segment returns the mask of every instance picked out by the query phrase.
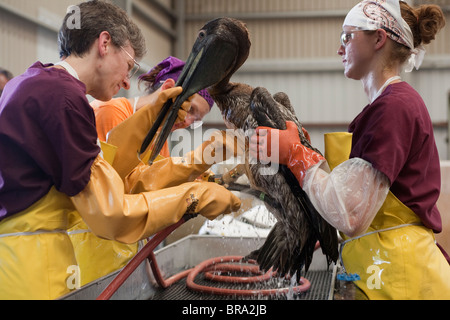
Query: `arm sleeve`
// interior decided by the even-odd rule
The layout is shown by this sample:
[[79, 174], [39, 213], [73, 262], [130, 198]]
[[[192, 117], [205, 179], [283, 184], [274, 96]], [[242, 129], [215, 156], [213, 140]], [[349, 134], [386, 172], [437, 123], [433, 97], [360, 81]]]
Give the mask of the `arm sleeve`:
[[388, 177], [391, 184], [395, 181], [403, 168], [410, 155], [420, 151], [420, 147], [423, 142], [421, 137], [417, 135], [418, 129], [424, 125], [417, 119], [412, 109], [403, 101], [397, 99], [386, 101], [385, 97], [384, 99], [378, 99], [371, 107], [370, 112], [366, 112], [351, 131], [353, 132], [352, 149], [349, 158], [360, 158], [365, 160], [371, 164], [376, 169], [382, 172]]
[[351, 237], [361, 234], [367, 229], [386, 198], [390, 186], [388, 178], [381, 172], [373, 168], [369, 162], [359, 158], [354, 158], [344, 162], [338, 166], [330, 173], [326, 161], [321, 162], [307, 170], [304, 182], [304, 189], [314, 206], [326, 221], [345, 234]]
[[[97, 137], [95, 125], [94, 115], [87, 101], [81, 99], [74, 102], [66, 101], [63, 107], [54, 109], [53, 112], [48, 112], [46, 117], [42, 120], [41, 126], [45, 134], [46, 143], [41, 145], [41, 149], [34, 152], [35, 156], [35, 160], [43, 170], [52, 180], [57, 190], [71, 196], [75, 195], [85, 188], [90, 178], [90, 167], [101, 150], [97, 144]], [[73, 103], [78, 103], [77, 107], [72, 106]]]

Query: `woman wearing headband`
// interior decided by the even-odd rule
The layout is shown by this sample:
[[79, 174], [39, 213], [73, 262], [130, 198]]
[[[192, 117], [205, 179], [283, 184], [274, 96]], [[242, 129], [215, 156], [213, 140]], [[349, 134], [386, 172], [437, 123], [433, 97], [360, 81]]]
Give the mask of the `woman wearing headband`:
[[[397, 0], [361, 1], [349, 12], [344, 21], [340, 47], [338, 53], [343, 59], [345, 77], [361, 81], [369, 103], [349, 126], [349, 133], [326, 134], [325, 139], [325, 158], [301, 145], [295, 125], [279, 131], [280, 163], [286, 164], [295, 175], [316, 208], [323, 217], [340, 231], [343, 238], [340, 257], [343, 272], [349, 274], [358, 288], [358, 298], [381, 299], [450, 299], [450, 268], [447, 255], [435, 242], [433, 233], [442, 230], [440, 214], [436, 206], [440, 191], [440, 162], [434, 138], [432, 124], [426, 107], [420, 95], [399, 76], [402, 70], [409, 72], [420, 67], [425, 53], [424, 45], [428, 44], [445, 24], [443, 13], [438, 6], [426, 5], [415, 8]], [[260, 150], [270, 146], [273, 129], [259, 128], [259, 133], [251, 138], [251, 148], [253, 156], [262, 156], [268, 153]]]

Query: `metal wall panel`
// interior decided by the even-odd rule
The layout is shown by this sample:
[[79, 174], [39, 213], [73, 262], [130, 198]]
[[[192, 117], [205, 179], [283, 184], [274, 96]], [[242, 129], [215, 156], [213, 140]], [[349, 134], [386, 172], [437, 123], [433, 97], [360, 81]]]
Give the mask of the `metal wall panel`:
[[360, 1], [352, 0], [317, 0], [313, 1], [309, 0], [243, 0], [229, 0], [225, 1], [221, 0], [186, 0], [186, 14], [200, 14], [223, 13], [234, 13], [239, 12], [244, 13], [253, 12], [278, 12], [301, 11], [332, 10], [348, 9]]
[[449, 70], [419, 70], [409, 82], [420, 94], [428, 107], [432, 121], [437, 122], [442, 122], [446, 121], [448, 116], [447, 111], [448, 101], [450, 90], [450, 74]]
[[[198, 31], [205, 23], [211, 19], [226, 15], [239, 18], [246, 23], [251, 33], [252, 47], [250, 59], [290, 58], [321, 57], [329, 57], [335, 55], [339, 44], [339, 37], [345, 14], [357, 1], [311, 1], [307, 0], [301, 1], [294, 1], [248, 0], [244, 1], [186, 0], [185, 5], [187, 21], [185, 29], [185, 56], [189, 53]], [[450, 54], [450, 33], [447, 26], [437, 35], [436, 40], [426, 47], [429, 55]], [[284, 14], [291, 16], [281, 17], [277, 16], [277, 12]], [[449, 8], [445, 8], [447, 21], [450, 16], [448, 12]], [[316, 12], [311, 17], [305, 14], [312, 11]], [[341, 14], [329, 15], [338, 10]], [[259, 12], [268, 14], [259, 16]]]
[[36, 51], [36, 31], [33, 24], [19, 21], [12, 16], [5, 12], [0, 11], [0, 67], [7, 69], [15, 75], [22, 73], [31, 63], [31, 61], [35, 59]]
[[[341, 18], [332, 17], [330, 18], [300, 19], [275, 19], [270, 21], [253, 19], [249, 20], [241, 19], [246, 23], [251, 35], [252, 46], [249, 59], [288, 59], [328, 57], [336, 55], [336, 52], [339, 45], [339, 38], [342, 22]], [[184, 36], [186, 40], [185, 56], [189, 53], [197, 35], [199, 30], [208, 20], [189, 20], [186, 25]]]
[[165, 8], [171, 8], [167, 4], [167, 2], [157, 2], [160, 6], [155, 5], [155, 1], [141, 0], [132, 0], [132, 6], [131, 15], [142, 31], [146, 39], [147, 51], [147, 55], [142, 60], [148, 69], [154, 66], [154, 65], [173, 53], [173, 41], [172, 37], [174, 36], [172, 18], [163, 12], [161, 12], [161, 5]]

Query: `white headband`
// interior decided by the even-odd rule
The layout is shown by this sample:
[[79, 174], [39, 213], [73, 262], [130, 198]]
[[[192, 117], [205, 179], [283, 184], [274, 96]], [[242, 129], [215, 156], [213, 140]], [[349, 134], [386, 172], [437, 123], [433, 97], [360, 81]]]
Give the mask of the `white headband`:
[[352, 8], [345, 18], [343, 25], [352, 26], [365, 30], [389, 29], [388, 34], [391, 39], [406, 46], [411, 49], [411, 55], [405, 66], [405, 72], [411, 72], [415, 66], [417, 71], [424, 60], [425, 50], [423, 46], [414, 47], [414, 40], [412, 32], [409, 26], [401, 15], [400, 5], [399, 0], [364, 0]]

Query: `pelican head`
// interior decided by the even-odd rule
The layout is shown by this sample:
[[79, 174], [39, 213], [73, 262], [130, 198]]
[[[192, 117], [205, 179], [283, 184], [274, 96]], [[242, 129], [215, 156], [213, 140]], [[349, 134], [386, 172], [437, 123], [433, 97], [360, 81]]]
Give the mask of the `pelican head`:
[[227, 83], [235, 71], [239, 69], [248, 57], [251, 45], [248, 31], [244, 23], [238, 20], [231, 18], [218, 18], [205, 24], [199, 32], [190, 54], [187, 60], [184, 68], [175, 86], [181, 86], [183, 91], [174, 102], [170, 101], [165, 104], [155, 123], [149, 132], [141, 147], [140, 154], [144, 152], [153, 139], [162, 123], [162, 130], [158, 137], [149, 162], [152, 163], [159, 153], [171, 130], [176, 120], [179, 109], [184, 101], [194, 94], [203, 89], [222, 83]]

